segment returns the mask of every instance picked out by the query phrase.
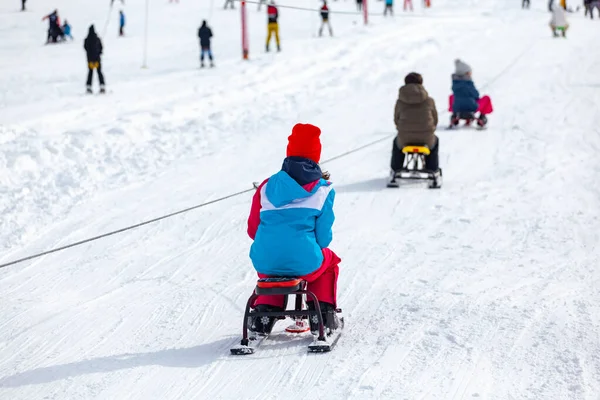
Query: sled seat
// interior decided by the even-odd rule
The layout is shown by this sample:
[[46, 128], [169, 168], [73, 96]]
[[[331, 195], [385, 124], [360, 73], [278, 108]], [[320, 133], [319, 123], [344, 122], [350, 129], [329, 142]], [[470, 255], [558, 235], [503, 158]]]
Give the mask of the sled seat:
[[430, 149], [426, 146], [405, 146], [401, 149], [404, 154], [415, 153], [426, 155], [430, 155]]
[[255, 292], [258, 295], [277, 295], [294, 293], [302, 289], [305, 283], [303, 279], [292, 277], [273, 277], [269, 278], [263, 278], [258, 280], [256, 285]]

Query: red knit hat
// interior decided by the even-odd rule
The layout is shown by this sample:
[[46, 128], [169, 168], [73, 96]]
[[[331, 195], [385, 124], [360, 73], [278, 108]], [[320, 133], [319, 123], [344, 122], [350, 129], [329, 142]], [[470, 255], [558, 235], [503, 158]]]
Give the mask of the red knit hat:
[[316, 126], [308, 124], [297, 124], [293, 127], [292, 134], [288, 137], [287, 156], [289, 157], [294, 156], [307, 158], [319, 164], [321, 153], [321, 145], [319, 137], [322, 131]]

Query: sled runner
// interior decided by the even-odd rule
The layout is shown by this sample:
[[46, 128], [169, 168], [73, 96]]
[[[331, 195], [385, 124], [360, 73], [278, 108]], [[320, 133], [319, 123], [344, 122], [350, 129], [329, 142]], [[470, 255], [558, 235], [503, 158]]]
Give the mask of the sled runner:
[[[340, 318], [340, 327], [331, 333], [326, 330], [319, 302], [315, 295], [307, 289], [307, 282], [303, 279], [291, 277], [260, 278], [255, 288], [247, 303], [244, 316], [242, 338], [241, 343], [230, 349], [232, 355], [242, 355], [253, 354], [263, 341], [267, 339], [269, 335], [262, 335], [249, 331], [249, 325], [253, 317], [275, 317], [274, 323], [278, 320], [283, 320], [289, 317], [295, 321], [286, 329], [287, 332], [300, 334], [310, 331], [308, 318], [318, 318], [318, 331], [314, 340], [308, 347], [308, 352], [327, 352], [332, 350], [340, 336], [344, 318]], [[265, 311], [259, 312], [250, 309], [259, 295], [263, 296], [274, 295], [295, 295], [295, 306], [294, 310], [276, 311]], [[307, 296], [314, 302], [314, 310], [310, 310], [305, 306]], [[341, 313], [341, 309], [335, 309], [336, 313]]]
[[390, 188], [399, 186], [401, 180], [415, 180], [428, 181], [428, 187], [432, 189], [439, 189], [442, 185], [442, 170], [432, 171], [425, 169], [425, 156], [430, 155], [430, 149], [426, 146], [404, 146], [401, 151], [405, 154], [405, 159], [403, 168], [395, 173], [387, 185]]

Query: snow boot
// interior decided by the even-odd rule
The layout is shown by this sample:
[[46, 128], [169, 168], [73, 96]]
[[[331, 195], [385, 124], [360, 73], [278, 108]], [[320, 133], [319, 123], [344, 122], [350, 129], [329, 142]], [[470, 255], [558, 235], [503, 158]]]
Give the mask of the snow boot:
[[[340, 327], [340, 322], [335, 308], [333, 304], [328, 303], [324, 302], [319, 302], [323, 319], [325, 330], [325, 334], [329, 335]], [[310, 316], [310, 330], [313, 335], [318, 335], [319, 329], [318, 317], [315, 315]], [[308, 302], [308, 309], [314, 311], [315, 307], [314, 302]]]
[[101, 86], [100, 89], [100, 94], [105, 94], [106, 92], [106, 90], [104, 86]]
[[[249, 325], [249, 330], [258, 334], [266, 336], [266, 335], [270, 334], [276, 321], [276, 317], [262, 316], [252, 317], [253, 312], [250, 312], [251, 323]], [[283, 308], [264, 304], [260, 304], [255, 307], [253, 311], [258, 312], [266, 312], [283, 311]]]
[[460, 120], [457, 114], [452, 114], [450, 122], [450, 127], [455, 127], [459, 125]]
[[93, 92], [91, 86], [87, 86], [86, 89], [86, 93], [89, 94], [93, 94]]
[[487, 118], [486, 116], [482, 114], [482, 116], [481, 114], [477, 120], [477, 122], [478, 126], [482, 128], [486, 126], [487, 122]]

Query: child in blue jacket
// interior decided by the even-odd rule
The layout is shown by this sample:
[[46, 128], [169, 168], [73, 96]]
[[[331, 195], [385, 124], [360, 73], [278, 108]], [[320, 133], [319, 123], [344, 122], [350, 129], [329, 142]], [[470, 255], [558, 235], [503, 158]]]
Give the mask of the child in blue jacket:
[[[485, 114], [491, 112], [491, 103], [488, 97], [480, 98], [480, 92], [476, 89], [472, 79], [472, 70], [470, 66], [458, 58], [455, 62], [455, 72], [452, 76], [452, 90], [454, 98], [452, 108], [451, 126], [457, 126], [460, 119], [466, 119], [468, 125], [472, 120], [477, 119], [478, 125], [483, 127], [487, 122], [487, 118]], [[479, 117], [475, 118], [475, 114], [478, 110], [480, 113]]]
[[[308, 282], [308, 289], [314, 293], [319, 301], [327, 331], [334, 331], [338, 326], [336, 290], [340, 259], [329, 247], [333, 237], [332, 228], [335, 219], [333, 209], [335, 194], [327, 173], [323, 173], [318, 163], [321, 155], [320, 128], [309, 124], [296, 124], [288, 139], [287, 154], [281, 170], [263, 182], [258, 188], [253, 198], [248, 224], [248, 234], [253, 241], [250, 257], [259, 277], [300, 277]], [[258, 296], [251, 308], [259, 312], [285, 310], [284, 295]], [[260, 334], [268, 334], [277, 320], [273, 317], [253, 317], [250, 330]], [[318, 329], [318, 324], [311, 317], [310, 330], [315, 333]], [[314, 303], [309, 299], [307, 308], [316, 310]]]
[[71, 27], [67, 20], [66, 19], [62, 28], [63, 33], [65, 40], [68, 36], [71, 40], [75, 40], [74, 39], [71, 33]]

